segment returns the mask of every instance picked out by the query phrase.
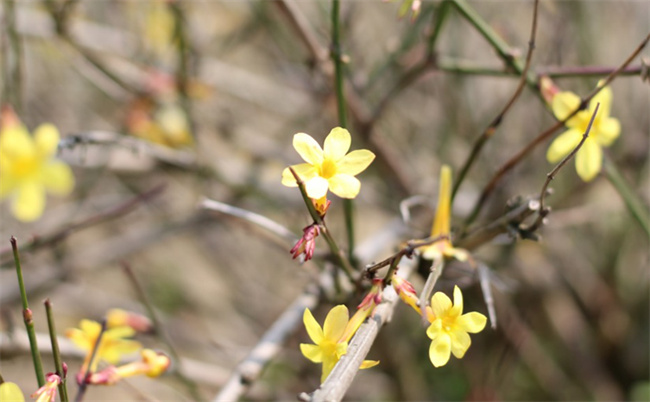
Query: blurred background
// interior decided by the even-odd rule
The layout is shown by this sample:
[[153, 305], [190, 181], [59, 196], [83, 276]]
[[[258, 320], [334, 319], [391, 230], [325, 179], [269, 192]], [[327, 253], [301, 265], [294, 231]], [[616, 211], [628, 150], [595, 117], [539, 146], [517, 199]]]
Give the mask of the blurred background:
[[[7, 202], [2, 202], [0, 295], [2, 318], [0, 373], [29, 394], [37, 388], [27, 347], [19, 339], [24, 327], [8, 239], [14, 234], [21, 244], [62, 231], [67, 225], [101, 217], [59, 241], [22, 251], [23, 269], [38, 333], [48, 332], [41, 300], [52, 300], [59, 333], [86, 318], [100, 320], [108, 309], [118, 307], [144, 313], [137, 291], [121, 266], [128, 263], [154, 305], [191, 378], [205, 399], [213, 398], [238, 363], [308, 283], [315, 281], [321, 261], [302, 265], [290, 258], [291, 242], [235, 218], [198, 208], [204, 196], [269, 217], [299, 235], [310, 220], [298, 191], [279, 184], [283, 167], [301, 162], [291, 143], [294, 132], [307, 132], [320, 142], [338, 122], [328, 50], [331, 35], [329, 2], [202, 1], [172, 2], [149, 0], [134, 2], [90, 1], [2, 2], [2, 93], [31, 131], [43, 121], [55, 124], [63, 136], [59, 156], [73, 167], [77, 186], [70, 197], [49, 197], [43, 218], [30, 224], [14, 220]], [[554, 194], [546, 200], [553, 209], [539, 241], [498, 239], [472, 251], [492, 269], [498, 327], [472, 336], [473, 344], [465, 357], [436, 370], [427, 359], [429, 343], [417, 315], [401, 304], [373, 347], [368, 358], [381, 360], [380, 366], [360, 372], [347, 396], [349, 400], [649, 400], [649, 237], [626, 208], [619, 194], [604, 176], [583, 184], [571, 161], [552, 183]], [[424, 1], [418, 18], [398, 18], [399, 2], [343, 1], [341, 10], [343, 51], [346, 57], [348, 113], [354, 148], [368, 148], [379, 156], [361, 176], [362, 188], [356, 204], [357, 243], [366, 243], [398, 218], [400, 201], [415, 194], [429, 199], [407, 230], [399, 235], [402, 240], [427, 236], [434, 206], [440, 164], [449, 164], [457, 173], [478, 137], [511, 97], [520, 79], [507, 71], [494, 49], [456, 9], [450, 6], [434, 47], [436, 63], [416, 70], [428, 54], [428, 42], [442, 3]], [[538, 28], [531, 72], [550, 75], [558, 87], [584, 96], [611, 70], [619, 66], [649, 33], [650, 3], [635, 1], [542, 1], [539, 7]], [[527, 86], [484, 149], [455, 197], [453, 227], [460, 227], [495, 170], [555, 121], [540, 97]], [[650, 200], [648, 170], [650, 91], [639, 75], [640, 57], [631, 64], [636, 70], [613, 81], [612, 115], [620, 120], [623, 133], [606, 152], [647, 207]], [[252, 400], [291, 400], [318, 387], [321, 369], [300, 355], [299, 343], [310, 342], [301, 324], [245, 398]], [[538, 195], [551, 166], [545, 159], [547, 140], [503, 179], [473, 225], [478, 228], [503, 214], [508, 199]], [[533, 7], [532, 1], [496, 1], [468, 3], [522, 60], [528, 49]], [[87, 400], [192, 400], [186, 386], [172, 375], [158, 379], [136, 378], [111, 387], [89, 389]], [[473, 273], [465, 282], [466, 311], [487, 311]], [[333, 197], [327, 223], [337, 239], [345, 240], [341, 199]], [[70, 350], [65, 359], [72, 373], [78, 372], [83, 356]], [[606, 72], [584, 76], [563, 73], [586, 65]], [[396, 242], [360, 265], [381, 260], [396, 251]], [[444, 276], [437, 289], [451, 293], [455, 279]], [[321, 323], [332, 304], [326, 301], [313, 313]], [[153, 336], [143, 336], [141, 342], [164, 350], [166, 346]], [[424, 280], [416, 274], [411, 279], [419, 291]], [[50, 355], [44, 354], [45, 371], [51, 371]], [[641, 52], [647, 75], [648, 49]], [[325, 242], [318, 239], [317, 252], [326, 250]], [[347, 306], [358, 304], [359, 294]]]

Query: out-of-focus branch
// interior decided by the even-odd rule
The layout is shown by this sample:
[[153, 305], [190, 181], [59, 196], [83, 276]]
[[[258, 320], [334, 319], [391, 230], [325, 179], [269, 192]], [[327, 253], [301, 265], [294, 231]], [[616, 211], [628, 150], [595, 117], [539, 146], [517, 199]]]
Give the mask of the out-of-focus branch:
[[[36, 236], [30, 241], [20, 246], [22, 252], [27, 252], [45, 246], [50, 246], [62, 241], [72, 234], [83, 229], [94, 226], [127, 214], [135, 209], [139, 204], [147, 202], [161, 194], [165, 190], [165, 185], [159, 185], [147, 191], [132, 198], [123, 203], [106, 210], [102, 212], [84, 219], [78, 222], [65, 226], [50, 235]], [[12, 251], [10, 248], [0, 249], [0, 260]]]
[[539, 1], [535, 0], [533, 7], [533, 12], [529, 45], [524, 67], [521, 73], [521, 78], [515, 92], [502, 110], [492, 121], [475, 142], [470, 154], [462, 167], [456, 180], [452, 193], [452, 201], [455, 196], [466, 175], [486, 143], [492, 137], [503, 120], [506, 114], [514, 104], [521, 94], [526, 84], [528, 77], [528, 72], [531, 64], [532, 56], [535, 46], [535, 40], [537, 28], [538, 12], [538, 7]]

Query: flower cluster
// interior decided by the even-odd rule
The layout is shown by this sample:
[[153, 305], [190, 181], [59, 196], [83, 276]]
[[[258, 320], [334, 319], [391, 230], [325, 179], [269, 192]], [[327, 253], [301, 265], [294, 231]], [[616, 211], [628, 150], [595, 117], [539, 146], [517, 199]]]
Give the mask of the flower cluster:
[[[106, 329], [102, 331], [102, 325], [95, 321], [83, 319], [80, 323], [79, 328], [68, 329], [65, 334], [76, 346], [82, 349], [87, 353], [82, 366], [76, 378], [79, 384], [85, 383], [95, 385], [112, 385], [124, 378], [142, 374], [152, 377], [156, 377], [163, 373], [171, 365], [171, 360], [165, 354], [148, 349], [144, 349], [140, 342], [130, 339], [138, 332], [148, 332], [152, 328], [149, 320], [137, 314], [118, 309], [113, 309], [107, 314], [106, 323]], [[126, 355], [137, 352], [141, 353], [141, 361], [133, 362], [120, 366], [114, 366]], [[98, 371], [99, 362], [109, 363], [108, 367]]]
[[[593, 180], [601, 170], [602, 162], [602, 147], [608, 147], [617, 139], [620, 134], [621, 129], [619, 120], [610, 116], [612, 94], [611, 87], [604, 87], [590, 101], [587, 109], [579, 111], [565, 122], [567, 130], [561, 134], [551, 143], [546, 156], [549, 163], [557, 163], [577, 147], [585, 133], [598, 104], [600, 105], [589, 134], [582, 146], [578, 151], [575, 157], [575, 164], [578, 175], [585, 182]], [[556, 90], [549, 93], [547, 97], [551, 102], [551, 107], [556, 118], [560, 120], [564, 120], [581, 107], [581, 98], [573, 92]], [[597, 85], [602, 87], [602, 82]]]
[[68, 165], [56, 158], [57, 149], [59, 141], [59, 131], [51, 124], [43, 124], [36, 128], [33, 137], [10, 108], [3, 108], [0, 120], [2, 124], [0, 128], [0, 199], [11, 197], [11, 209], [14, 216], [21, 221], [33, 221], [41, 217], [45, 207], [46, 191], [56, 195], [68, 195], [74, 187], [74, 178]]

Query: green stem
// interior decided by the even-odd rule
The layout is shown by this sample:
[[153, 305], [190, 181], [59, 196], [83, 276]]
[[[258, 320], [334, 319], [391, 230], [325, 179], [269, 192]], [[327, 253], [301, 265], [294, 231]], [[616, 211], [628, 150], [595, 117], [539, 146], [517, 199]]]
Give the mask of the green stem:
[[428, 53], [431, 58], [435, 53], [435, 46], [443, 25], [446, 20], [446, 18], [449, 14], [449, 0], [444, 0], [438, 7], [434, 13], [433, 31], [429, 37], [427, 45], [428, 47]]
[[52, 305], [49, 299], [44, 300], [50, 338], [51, 342], [53, 357], [57, 373], [61, 377], [61, 381], [58, 387], [61, 402], [68, 402], [68, 396], [66, 382], [67, 384], [66, 374], [64, 370], [56, 334], [55, 322], [53, 316], [52, 309]]
[[39, 352], [34, 328], [32, 311], [29, 309], [26, 291], [25, 289], [16, 237], [12, 236], [10, 240], [13, 252], [16, 269], [23, 308], [23, 317], [30, 344], [30, 348], [36, 376], [39, 387], [45, 386], [45, 380], [42, 365], [41, 357]]
[[290, 170], [295, 178], [304, 201], [311, 216], [315, 223], [319, 225], [321, 232], [329, 246], [331, 253], [335, 256], [338, 261], [340, 266], [344, 271], [347, 277], [354, 283], [354, 274], [353, 276], [354, 269], [349, 261], [340, 249], [331, 235], [324, 221], [315, 208], [311, 198], [307, 195], [304, 184], [300, 178], [294, 170], [291, 167]]
[[614, 162], [605, 155], [604, 162], [604, 170], [607, 178], [617, 191], [624, 201], [631, 214], [641, 226], [649, 237], [650, 235], [650, 215], [647, 208], [632, 189], [624, 178]]
[[[342, 52], [340, 38], [340, 0], [333, 0], [332, 5], [332, 13], [331, 17], [332, 25], [332, 40], [331, 57], [334, 63], [335, 71], [334, 77], [335, 81], [335, 88], [337, 103], [339, 126], [343, 128], [347, 128], [347, 122], [346, 105], [344, 89], [344, 78]], [[344, 218], [347, 237], [348, 250], [348, 261], [354, 261], [354, 211], [353, 200], [349, 199], [344, 199], [343, 203], [344, 207]]]

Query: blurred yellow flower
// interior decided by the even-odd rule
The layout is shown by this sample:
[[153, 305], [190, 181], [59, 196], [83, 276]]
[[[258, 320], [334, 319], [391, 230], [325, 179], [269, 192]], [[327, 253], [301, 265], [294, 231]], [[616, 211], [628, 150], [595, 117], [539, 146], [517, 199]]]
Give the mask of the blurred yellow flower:
[[69, 338], [75, 345], [87, 352], [84, 363], [80, 372], [85, 374], [89, 367], [91, 372], [95, 372], [99, 361], [103, 360], [111, 364], [116, 364], [123, 355], [132, 353], [142, 348], [142, 345], [137, 341], [125, 338], [132, 337], [136, 332], [133, 328], [126, 326], [119, 326], [114, 328], [110, 328], [104, 331], [94, 359], [91, 365], [90, 361], [93, 349], [101, 331], [101, 324], [95, 321], [85, 319], [80, 322], [79, 329], [75, 328], [69, 329], [65, 332], [65, 336]]
[[57, 388], [61, 381], [59, 375], [53, 373], [49, 373], [46, 378], [46, 383], [30, 396], [33, 398], [36, 398], [36, 402], [53, 402], [56, 400]]
[[[355, 332], [348, 330], [348, 319], [349, 315], [347, 307], [343, 305], [338, 305], [331, 309], [326, 318], [322, 328], [315, 319], [309, 309], [305, 309], [303, 319], [308, 335], [315, 344], [300, 344], [300, 348], [302, 353], [306, 358], [315, 363], [322, 363], [322, 370], [321, 383], [323, 383], [341, 357], [347, 352], [348, 341]], [[379, 363], [375, 361], [364, 361], [361, 366], [362, 369], [372, 367]], [[351, 324], [356, 324], [356, 321]]]
[[139, 361], [128, 363], [119, 367], [111, 366], [101, 371], [90, 376], [88, 380], [88, 384], [99, 385], [113, 385], [125, 378], [141, 375], [145, 375], [152, 378], [157, 377], [164, 373], [171, 365], [171, 361], [169, 357], [163, 353], [155, 351], [151, 349], [143, 349], [141, 352], [141, 360]]
[[[351, 144], [351, 137], [349, 132], [345, 129], [338, 127], [331, 130], [324, 142], [323, 149], [310, 135], [303, 133], [296, 133], [293, 138], [293, 146], [306, 163], [291, 166], [304, 183], [307, 194], [311, 199], [320, 199], [327, 194], [328, 189], [340, 197], [349, 199], [354, 198], [358, 195], [360, 188], [360, 182], [354, 176], [365, 170], [376, 157], [370, 150], [357, 150], [347, 153]], [[282, 173], [282, 184], [291, 187], [297, 187], [297, 182], [288, 167]]]
[[431, 323], [427, 330], [427, 335], [432, 341], [429, 352], [430, 360], [435, 367], [440, 367], [446, 364], [449, 360], [451, 353], [459, 359], [463, 357], [471, 344], [469, 333], [478, 333], [484, 329], [487, 319], [484, 315], [477, 312], [462, 314], [463, 308], [463, 299], [461, 290], [455, 285], [454, 290], [454, 304], [443, 292], [436, 292], [431, 299], [431, 307], [427, 309], [428, 317]]
[[[438, 202], [436, 212], [433, 222], [430, 237], [437, 237], [443, 235], [450, 236], [451, 195], [451, 189], [452, 177], [451, 168], [447, 165], [441, 166]], [[457, 259], [463, 261], [467, 259], [467, 251], [459, 248], [454, 248], [449, 237], [438, 241], [428, 246], [422, 247], [422, 255], [424, 259], [433, 260], [444, 257]]]
[[18, 385], [12, 382], [3, 382], [0, 386], [0, 401], [7, 402], [25, 402], [24, 396]]
[[[547, 160], [551, 163], [556, 163], [570, 153], [580, 142], [598, 103], [600, 103], [599, 108], [588, 137], [575, 156], [577, 173], [582, 180], [586, 182], [596, 177], [602, 167], [602, 147], [609, 147], [620, 134], [621, 129], [619, 120], [610, 116], [612, 94], [611, 87], [605, 87], [590, 101], [588, 109], [580, 111], [566, 122], [567, 130], [558, 136], [551, 144], [547, 152]], [[579, 96], [571, 92], [566, 91], [557, 93], [552, 99], [551, 106], [556, 119], [563, 120], [580, 106], [581, 101]]]
[[74, 178], [69, 166], [55, 157], [59, 140], [59, 131], [51, 124], [42, 124], [35, 130], [33, 138], [22, 123], [15, 118], [8, 117], [6, 110], [3, 114], [3, 124], [0, 130], [0, 199], [11, 197], [11, 208], [15, 217], [22, 221], [34, 221], [42, 215], [45, 205], [46, 191], [58, 195], [68, 195], [74, 187]]

